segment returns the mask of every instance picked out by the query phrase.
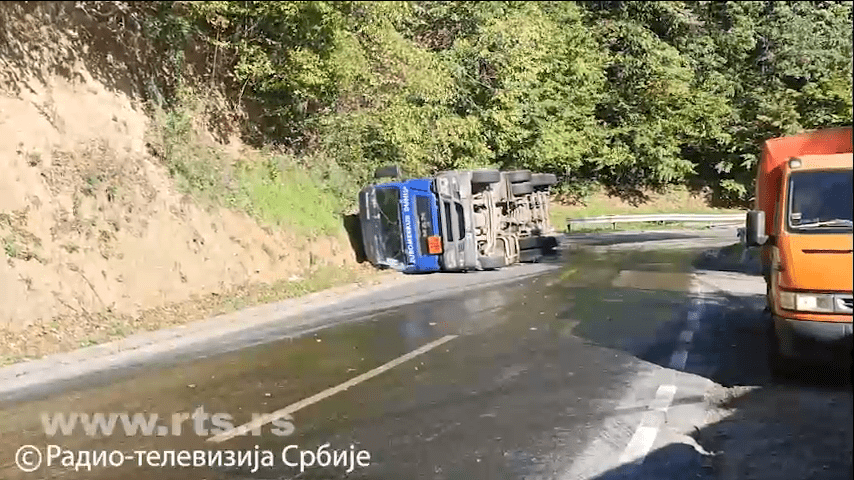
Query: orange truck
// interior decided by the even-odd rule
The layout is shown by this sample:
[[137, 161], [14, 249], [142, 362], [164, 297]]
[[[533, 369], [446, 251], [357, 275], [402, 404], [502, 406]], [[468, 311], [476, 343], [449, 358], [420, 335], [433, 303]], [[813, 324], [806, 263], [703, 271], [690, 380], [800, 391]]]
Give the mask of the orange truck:
[[850, 363], [852, 320], [852, 127], [843, 127], [806, 132], [797, 135], [770, 139], [764, 142], [756, 180], [755, 209], [746, 213], [745, 240], [748, 247], [761, 247], [762, 268], [767, 287], [767, 305], [773, 319], [770, 352], [771, 367], [777, 372], [788, 372], [794, 364], [804, 361], [836, 360]]

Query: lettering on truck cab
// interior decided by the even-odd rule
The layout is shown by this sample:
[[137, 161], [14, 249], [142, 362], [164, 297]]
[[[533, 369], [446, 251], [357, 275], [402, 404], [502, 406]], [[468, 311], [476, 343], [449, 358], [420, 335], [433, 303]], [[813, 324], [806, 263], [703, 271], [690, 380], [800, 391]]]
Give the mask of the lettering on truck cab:
[[401, 197], [404, 225], [404, 233], [406, 248], [408, 263], [412, 264], [416, 264], [416, 258], [414, 246], [414, 239], [409, 196], [409, 190], [406, 186], [401, 186]]

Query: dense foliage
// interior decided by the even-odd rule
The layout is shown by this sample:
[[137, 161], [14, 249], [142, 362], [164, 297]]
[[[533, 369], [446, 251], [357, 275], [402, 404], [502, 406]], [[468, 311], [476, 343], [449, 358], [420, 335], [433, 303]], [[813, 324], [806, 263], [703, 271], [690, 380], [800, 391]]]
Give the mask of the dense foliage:
[[[178, 27], [186, 39], [209, 44], [216, 52], [212, 72], [223, 71], [236, 103], [250, 105], [255, 113], [246, 134], [256, 140], [284, 145], [311, 161], [331, 163], [359, 184], [375, 166], [395, 162], [412, 174], [469, 166], [525, 167], [557, 173], [568, 190], [593, 180], [617, 186], [638, 187], [699, 180], [717, 189], [723, 197], [740, 202], [748, 198], [760, 140], [782, 133], [852, 123], [852, 2], [443, 2], [254, 2], [159, 2], [159, 32]], [[184, 45], [167, 35], [172, 47]]]

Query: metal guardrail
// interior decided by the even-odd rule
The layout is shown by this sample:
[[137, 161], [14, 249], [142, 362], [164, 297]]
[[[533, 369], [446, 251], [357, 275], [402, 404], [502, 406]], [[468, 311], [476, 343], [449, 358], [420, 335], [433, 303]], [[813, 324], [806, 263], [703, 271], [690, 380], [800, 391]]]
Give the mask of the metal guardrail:
[[745, 214], [741, 213], [737, 214], [670, 214], [610, 215], [594, 217], [576, 218], [567, 218], [568, 230], [571, 233], [573, 225], [606, 224], [611, 223], [616, 230], [616, 223], [640, 222], [663, 223], [667, 222], [688, 223], [733, 223], [745, 221]]

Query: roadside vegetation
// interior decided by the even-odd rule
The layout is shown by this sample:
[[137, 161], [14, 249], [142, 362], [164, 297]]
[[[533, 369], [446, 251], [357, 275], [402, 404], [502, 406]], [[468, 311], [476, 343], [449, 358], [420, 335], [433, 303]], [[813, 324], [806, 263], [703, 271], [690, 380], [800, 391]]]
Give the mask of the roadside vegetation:
[[[761, 141], [766, 137], [852, 122], [852, 2], [313, 2], [138, 2], [126, 7], [144, 19], [146, 31], [181, 68], [187, 68], [193, 51], [197, 80], [221, 82], [231, 106], [249, 112], [240, 132], [249, 143], [281, 147], [340, 198], [339, 208], [353, 207], [354, 192], [378, 165], [398, 162], [410, 175], [428, 174], [436, 170], [475, 166], [520, 167], [555, 173], [561, 180], [559, 188], [567, 199], [585, 198], [592, 185], [644, 189], [691, 182], [712, 187], [714, 204], [746, 204]], [[179, 76], [159, 85], [166, 99], [180, 86]]]
[[205, 103], [212, 101], [189, 87], [181, 87], [169, 107], [154, 103], [150, 105], [153, 119], [149, 131], [149, 149], [168, 169], [179, 189], [203, 204], [224, 206], [247, 213], [263, 224], [288, 230], [302, 237], [314, 237], [320, 235], [336, 236], [342, 234], [341, 221], [337, 213], [343, 209], [344, 203], [333, 177], [322, 178], [319, 169], [306, 168], [305, 158], [298, 158], [286, 152], [245, 148], [236, 154], [230, 153], [216, 142], [206, 141], [201, 134], [204, 129], [194, 124], [198, 119], [203, 118]]

